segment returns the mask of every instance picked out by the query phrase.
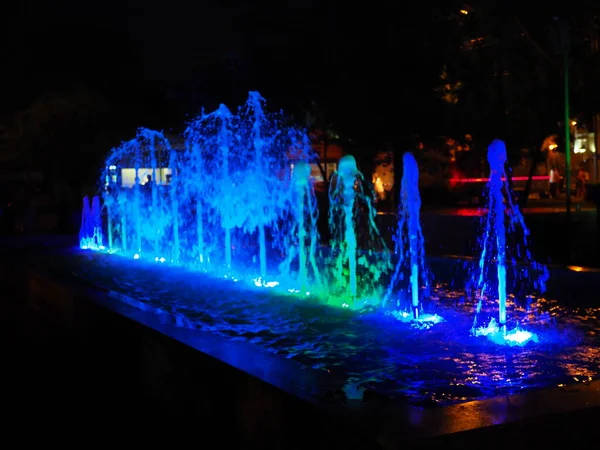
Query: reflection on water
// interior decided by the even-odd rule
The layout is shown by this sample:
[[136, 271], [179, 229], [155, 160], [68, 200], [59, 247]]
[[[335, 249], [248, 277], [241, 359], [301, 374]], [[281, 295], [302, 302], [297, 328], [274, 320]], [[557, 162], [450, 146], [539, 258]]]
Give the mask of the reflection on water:
[[540, 342], [522, 347], [499, 347], [485, 339], [472, 338], [469, 333], [474, 305], [459, 292], [447, 290], [442, 286], [435, 287], [437, 312], [447, 320], [427, 330], [414, 330], [390, 317], [376, 313], [362, 314], [326, 307], [317, 303], [274, 294], [264, 289], [250, 290], [229, 280], [220, 281], [180, 269], [160, 270], [159, 266], [98, 254], [70, 254], [53, 257], [48, 263], [98, 285], [124, 293], [149, 305], [182, 314], [191, 319], [196, 327], [227, 336], [231, 339], [247, 341], [311, 367], [337, 373], [351, 381], [355, 389], [373, 390], [383, 395], [426, 406], [459, 402], [515, 392], [527, 388], [544, 387], [592, 381], [600, 375], [600, 308], [565, 309], [554, 300], [529, 298], [518, 304], [510, 297], [507, 306], [509, 316], [518, 319], [520, 326], [538, 334]]

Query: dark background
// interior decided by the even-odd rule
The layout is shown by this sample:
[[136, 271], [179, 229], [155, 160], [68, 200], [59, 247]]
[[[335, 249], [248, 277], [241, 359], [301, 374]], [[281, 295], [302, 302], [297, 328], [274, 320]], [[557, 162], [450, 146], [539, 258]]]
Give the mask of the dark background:
[[140, 125], [179, 135], [203, 106], [209, 111], [224, 102], [231, 110], [244, 102], [249, 90], [259, 90], [271, 109], [282, 109], [302, 122], [309, 112], [314, 119], [310, 126], [330, 130], [345, 144], [373, 148], [386, 144], [405, 152], [421, 141], [445, 135], [461, 140], [467, 133], [473, 137], [472, 146], [484, 148], [495, 136], [506, 140], [509, 152], [530, 148], [537, 149], [548, 134], [561, 134], [563, 98], [562, 64], [556, 19], [565, 20], [570, 26], [572, 116], [586, 120], [599, 109], [599, 52], [591, 50], [598, 37], [598, 4], [592, 0], [554, 6], [539, 2], [465, 2], [441, 1], [351, 3], [289, 0], [275, 3], [231, 1], [175, 2], [109, 1], [96, 4], [42, 0], [6, 4], [2, 17], [0, 105], [0, 164], [4, 169], [18, 167], [41, 168], [76, 185], [96, 179], [108, 149], [131, 137]]

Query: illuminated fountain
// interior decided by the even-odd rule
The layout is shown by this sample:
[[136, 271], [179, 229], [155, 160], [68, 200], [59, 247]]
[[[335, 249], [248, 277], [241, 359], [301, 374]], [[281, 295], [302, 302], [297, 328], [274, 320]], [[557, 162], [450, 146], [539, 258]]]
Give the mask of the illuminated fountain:
[[99, 197], [94, 196], [90, 207], [89, 199], [86, 195], [83, 200], [82, 211], [82, 218], [79, 236], [80, 248], [98, 250], [104, 249], [102, 228], [101, 209]]
[[[348, 291], [352, 302], [357, 298], [357, 241], [354, 220], [354, 211], [356, 195], [355, 185], [360, 177], [354, 157], [347, 155], [340, 159], [337, 172], [333, 175], [330, 192], [330, 203], [332, 210], [330, 217], [333, 231], [339, 230], [340, 239], [333, 241], [334, 247], [338, 247], [341, 254], [337, 260], [337, 266], [338, 279], [342, 279], [342, 271], [347, 263], [348, 281]], [[338, 225], [333, 221], [338, 218]], [[339, 213], [335, 214], [336, 209]]]
[[[397, 259], [395, 267], [384, 301], [384, 306], [395, 308], [391, 313], [400, 320], [421, 321], [431, 323], [438, 323], [441, 319], [438, 315], [423, 314], [422, 295], [426, 298], [430, 296], [430, 276], [425, 257], [425, 243], [420, 222], [420, 216], [421, 200], [419, 190], [419, 171], [417, 163], [414, 157], [410, 152], [406, 152], [403, 157], [403, 175], [401, 183], [401, 199], [398, 211], [398, 225], [395, 237], [395, 254]], [[410, 308], [406, 308], [401, 301], [403, 292], [407, 292], [410, 299]], [[405, 310], [410, 309], [410, 313]]]
[[267, 241], [267, 229], [273, 229], [284, 213], [281, 199], [285, 190], [285, 177], [289, 176], [291, 162], [287, 154], [289, 141], [282, 142], [284, 134], [280, 127], [277, 115], [267, 113], [264, 108], [265, 101], [258, 92], [250, 92], [247, 102], [241, 109], [238, 115], [238, 123], [236, 134], [242, 147], [242, 160], [244, 177], [241, 184], [243, 204], [240, 211], [243, 215], [243, 228], [245, 233], [257, 234], [258, 245], [259, 279], [265, 282], [268, 268]]
[[[190, 123], [185, 131], [186, 149], [180, 169], [185, 203], [193, 206], [186, 216], [187, 229], [196, 237], [196, 258], [205, 266], [210, 260], [214, 263], [211, 269], [231, 273], [237, 263], [237, 271], [246, 271], [258, 261], [258, 272], [253, 280], [255, 285], [271, 287], [279, 283], [268, 279], [270, 250], [282, 244], [282, 223], [297, 206], [288, 200], [295, 195], [290, 177], [292, 163], [308, 160], [310, 150], [304, 132], [288, 124], [282, 114], [265, 112], [263, 98], [256, 92], [251, 92], [246, 103], [233, 115], [223, 104], [211, 114], [202, 114]], [[283, 252], [296, 252], [295, 248], [284, 248]], [[234, 252], [238, 260], [234, 261]]]
[[[354, 156], [346, 155], [340, 159], [337, 170], [332, 176], [329, 192], [329, 223], [331, 234], [331, 247], [333, 266], [331, 274], [330, 287], [345, 298], [342, 303], [343, 307], [356, 306], [355, 302], [359, 296], [368, 302], [367, 297], [380, 295], [375, 286], [384, 273], [390, 269], [390, 260], [389, 253], [375, 223], [376, 210], [373, 205], [373, 193], [365, 192], [362, 173], [358, 170]], [[359, 247], [358, 230], [362, 231], [365, 243]]]
[[[173, 164], [175, 155], [168, 140], [162, 133], [144, 128], [139, 128], [135, 138], [113, 149], [107, 161], [107, 169], [104, 199], [109, 219], [108, 226], [112, 250], [118, 245], [123, 253], [132, 253], [137, 259], [142, 255], [157, 260], [166, 260], [165, 255], [172, 261], [178, 260], [180, 252], [178, 216], [178, 203], [173, 191], [176, 184], [175, 177], [165, 169], [169, 164]], [[121, 173], [121, 182], [129, 182], [131, 186], [125, 188], [117, 186], [119, 175], [114, 174], [120, 168], [127, 168], [130, 180], [124, 180]]]
[[[410, 153], [405, 154], [395, 244], [395, 265], [375, 222], [374, 195], [352, 156], [343, 157], [331, 180], [329, 195], [331, 241], [321, 243], [317, 227], [318, 211], [311, 172], [312, 152], [308, 136], [279, 113], [269, 113], [259, 93], [251, 93], [246, 104], [234, 111], [222, 106], [189, 122], [181, 146], [157, 131], [140, 129], [135, 138], [114, 149], [106, 162], [104, 206], [108, 244], [103, 242], [99, 223], [100, 202], [84, 200], [81, 247], [101, 251], [91, 256], [88, 252], [57, 252], [42, 262], [51, 268], [82, 279], [129, 306], [134, 319], [160, 316], [161, 329], [195, 341], [197, 330], [213, 335], [202, 351], [217, 351], [242, 370], [264, 367], [262, 357], [291, 360], [290, 375], [296, 368], [323, 372], [348, 399], [361, 399], [365, 391], [419, 406], [449, 404], [564, 383], [576, 376], [588, 380], [599, 375], [599, 311], [559, 311], [563, 320], [557, 321], [557, 301], [531, 297], [527, 315], [511, 297], [517, 285], [523, 289], [529, 279], [541, 291], [546, 274], [544, 267], [533, 263], [525, 246], [528, 233], [520, 213], [510, 198], [504, 168], [507, 153], [499, 140], [490, 145], [489, 206], [481, 239], [481, 260], [466, 296], [449, 285], [465, 273], [452, 273], [453, 280], [431, 282], [427, 266], [420, 220], [419, 174], [416, 162]], [[499, 350], [486, 339], [474, 339], [470, 334], [486, 336], [499, 343], [512, 345], [533, 340], [536, 331], [543, 346]], [[429, 260], [438, 269], [456, 269], [456, 260]], [[221, 343], [231, 339], [245, 343], [223, 353]], [[433, 303], [444, 319], [427, 310]], [[476, 304], [477, 313], [473, 324], [472, 313]]]
[[[309, 175], [305, 174], [305, 180], [291, 179], [292, 165], [298, 165], [298, 175], [306, 172], [303, 168], [311, 153], [310, 143], [304, 131], [289, 124], [282, 114], [265, 112], [263, 98], [256, 92], [251, 92], [247, 102], [234, 115], [224, 104], [210, 114], [202, 113], [187, 125], [184, 148], [174, 148], [161, 132], [140, 128], [135, 138], [112, 150], [106, 165], [104, 201], [107, 210], [110, 250], [134, 257], [187, 266], [231, 277], [233, 272], [249, 272], [258, 261], [258, 271], [254, 271], [255, 284], [272, 287], [274, 281], [267, 281], [270, 255], [276, 249], [289, 258], [289, 254], [297, 255], [302, 260], [300, 274], [306, 289], [308, 264], [313, 268], [311, 278], [319, 279], [315, 255], [318, 240], [313, 229], [316, 210], [314, 193], [308, 183]], [[298, 242], [303, 251], [296, 246], [286, 245], [284, 233], [308, 233]], [[290, 231], [288, 221], [295, 225], [294, 231]], [[307, 221], [303, 225], [297, 223], [300, 219]]]
[[[267, 143], [264, 136], [263, 127], [264, 116], [263, 107], [264, 99], [256, 92], [251, 92], [247, 106], [250, 114], [254, 115], [254, 120], [252, 124], [252, 141], [254, 149], [254, 156], [253, 160], [256, 177], [253, 183], [258, 187], [265, 178], [263, 157]], [[259, 239], [259, 250], [260, 272], [261, 279], [265, 277], [267, 273], [267, 266], [266, 243], [265, 227], [270, 221], [268, 206], [269, 200], [269, 191], [267, 191], [257, 197], [265, 201], [256, 205], [258, 221], [254, 225], [258, 229]]]
[[342, 157], [330, 188], [330, 225], [332, 233], [331, 249], [321, 258], [317, 228], [318, 209], [308, 163], [314, 156], [305, 130], [295, 127], [283, 114], [267, 112], [264, 99], [256, 92], [250, 92], [247, 102], [233, 114], [224, 104], [210, 114], [203, 113], [189, 123], [184, 133], [185, 146], [174, 148], [161, 132], [140, 128], [135, 138], [113, 149], [106, 163], [104, 201], [108, 219], [109, 251], [144, 259], [184, 266], [235, 279], [248, 275], [254, 285], [264, 287], [285, 286], [288, 292], [316, 293], [325, 298], [346, 307], [360, 297], [365, 302], [379, 305], [383, 287], [382, 276], [391, 270], [390, 255], [376, 225], [372, 191], [367, 190], [353, 156]]
[[282, 276], [288, 276], [292, 271], [292, 263], [296, 262], [298, 266], [297, 275], [297, 285], [301, 293], [307, 293], [321, 287], [320, 270], [317, 263], [317, 251], [319, 235], [317, 230], [318, 208], [314, 191], [314, 187], [310, 178], [311, 167], [308, 163], [301, 161], [294, 165], [290, 187], [291, 191], [288, 200], [290, 204], [290, 218], [287, 222], [288, 226], [283, 238], [287, 256], [280, 265], [279, 269]]
[[231, 271], [232, 261], [232, 233], [235, 228], [243, 226], [243, 217], [237, 211], [241, 206], [234, 191], [242, 184], [243, 179], [240, 171], [235, 172], [230, 169], [235, 166], [240, 147], [235, 144], [232, 126], [232, 114], [225, 105], [220, 105], [217, 110], [209, 114], [202, 114], [191, 122], [185, 131], [186, 149], [181, 171], [183, 191], [183, 197], [193, 210], [187, 212], [186, 228], [195, 231], [193, 258], [203, 267], [207, 267], [214, 255], [223, 260], [226, 272]]
[[[477, 336], [485, 335], [495, 341], [511, 343], [523, 343], [536, 337], [531, 333], [521, 330], [516, 326], [513, 330], [507, 331], [507, 304], [508, 280], [513, 280], [512, 290], [525, 287], [531, 281], [533, 290], [544, 292], [548, 273], [544, 266], [532, 260], [527, 244], [529, 233], [517, 204], [513, 202], [512, 193], [508, 184], [505, 168], [506, 162], [506, 148], [503, 141], [496, 139], [488, 146], [488, 162], [490, 166], [490, 174], [486, 189], [488, 201], [482, 237], [480, 239], [480, 258], [469, 288], [474, 290], [478, 300], [472, 333]], [[484, 316], [483, 305], [489, 295], [498, 300], [497, 319], [492, 316], [487, 325], [479, 325], [483, 321], [489, 320]], [[507, 278], [507, 269], [512, 269], [512, 273]], [[529, 269], [518, 265], [525, 262]], [[507, 255], [510, 250], [515, 250], [515, 254]]]

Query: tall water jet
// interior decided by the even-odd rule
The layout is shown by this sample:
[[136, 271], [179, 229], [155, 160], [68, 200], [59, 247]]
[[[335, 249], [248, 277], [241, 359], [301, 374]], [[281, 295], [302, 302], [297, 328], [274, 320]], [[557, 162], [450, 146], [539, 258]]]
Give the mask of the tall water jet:
[[101, 214], [101, 207], [99, 198], [96, 196], [93, 197], [91, 206], [89, 201], [89, 197], [85, 196], [82, 203], [82, 218], [79, 236], [80, 248], [87, 249], [99, 250], [104, 248], [103, 241], [102, 223]]
[[114, 243], [113, 238], [113, 224], [112, 209], [114, 206], [115, 200], [113, 195], [114, 191], [112, 188], [113, 179], [116, 181], [115, 166], [105, 168], [104, 183], [104, 190], [106, 194], [104, 198], [104, 206], [106, 211], [107, 223], [107, 245], [109, 250], [113, 248]]
[[[292, 126], [281, 113], [270, 113], [265, 110], [265, 101], [258, 92], [250, 92], [247, 102], [240, 110], [236, 117], [236, 136], [241, 147], [240, 156], [243, 176], [238, 191], [242, 205], [240, 210], [243, 214], [243, 229], [245, 233], [258, 234], [259, 279], [255, 282], [263, 286], [268, 267], [268, 245], [276, 247], [278, 239], [278, 228], [282, 219], [287, 213], [289, 206], [285, 199], [289, 194], [288, 183], [292, 162], [291, 155], [298, 152], [305, 153], [302, 143], [303, 132]], [[299, 160], [306, 160], [306, 154], [301, 154]]]
[[104, 247], [103, 246], [102, 218], [101, 216], [101, 207], [100, 200], [98, 196], [94, 196], [92, 200], [92, 205], [91, 212], [92, 218], [93, 238], [96, 244], [100, 248]]
[[[506, 162], [506, 151], [505, 144], [499, 140], [494, 140], [488, 148], [488, 152], [487, 159], [490, 166], [489, 189], [489, 213], [488, 217], [495, 218], [493, 225], [496, 241], [497, 280], [498, 286], [498, 304], [499, 306], [498, 323], [504, 333], [506, 330], [506, 231], [504, 221], [504, 205], [503, 182], [502, 177], [506, 178], [505, 166]], [[509, 204], [513, 201], [508, 194]]]
[[[264, 119], [263, 105], [264, 99], [256, 92], [251, 92], [248, 99], [249, 105], [254, 114], [254, 122], [252, 126], [252, 136], [254, 147], [254, 162], [255, 170], [259, 172], [263, 171], [263, 155], [265, 143], [262, 133], [262, 123]], [[260, 275], [263, 279], [266, 275], [267, 271], [266, 237], [265, 232], [265, 222], [259, 221], [257, 225], [259, 236], [259, 249]], [[261, 209], [265, 210], [263, 204]]]
[[[384, 306], [395, 298], [397, 307], [401, 307], [397, 291], [407, 290], [410, 294], [412, 314], [412, 320], [419, 320], [422, 312], [422, 303], [420, 299], [420, 286], [424, 286], [425, 295], [429, 295], [429, 273], [425, 258], [425, 243], [420, 222], [420, 213], [421, 201], [419, 189], [419, 170], [416, 160], [410, 152], [406, 152], [403, 157], [403, 176], [401, 181], [400, 204], [398, 210], [398, 227], [394, 238], [395, 244], [396, 265], [384, 302]], [[407, 285], [403, 282], [406, 277], [409, 281]]]
[[197, 178], [196, 182], [187, 185], [188, 195], [194, 196], [195, 212], [196, 246], [195, 244], [197, 259], [202, 267], [210, 261], [210, 251], [207, 251], [205, 242], [204, 209], [204, 203], [206, 200], [203, 187], [205, 186], [206, 178], [210, 172], [203, 170], [204, 162], [202, 154], [203, 147], [194, 142], [191, 146], [192, 157], [195, 163], [192, 166], [192, 172]]
[[[229, 155], [230, 151], [231, 134], [228, 125], [231, 120], [231, 114], [225, 105], [221, 104], [215, 114], [220, 118], [220, 123], [218, 137], [218, 144], [223, 166], [223, 174], [226, 179], [230, 180]], [[223, 210], [221, 220], [225, 235], [225, 242], [224, 246], [225, 254], [225, 263], [227, 270], [231, 269], [232, 260], [231, 249], [231, 234], [234, 223], [233, 216], [234, 212], [231, 207], [231, 203], [229, 203], [230, 207]], [[225, 191], [229, 191], [233, 186], [229, 180]]]
[[[209, 263], [211, 252], [223, 261], [227, 272], [232, 268], [232, 232], [235, 227], [239, 227], [244, 223], [239, 211], [240, 205], [235, 190], [240, 188], [242, 180], [239, 175], [243, 171], [238, 160], [239, 146], [235, 146], [233, 116], [227, 107], [222, 104], [214, 112], [207, 114], [203, 113], [189, 124], [185, 132], [187, 151], [182, 174], [184, 178], [185, 198], [195, 205], [195, 223], [197, 256], [201, 264]], [[213, 231], [220, 236], [209, 238]]]
[[112, 206], [112, 196], [111, 198], [111, 205], [105, 205], [107, 209], [107, 240], [108, 240], [107, 244], [109, 249], [112, 249], [114, 245], [113, 238], [113, 229], [112, 216], [110, 211], [109, 210], [110, 206]]
[[[142, 252], [142, 237], [143, 233], [142, 228], [142, 212], [141, 183], [140, 174], [142, 157], [140, 144], [137, 139], [133, 139], [129, 144], [124, 147], [128, 149], [132, 145], [134, 149], [134, 160], [133, 164], [134, 170], [134, 176], [133, 195], [134, 199], [133, 204], [133, 214], [135, 221], [135, 250], [138, 255]], [[125, 217], [129, 212], [125, 210], [121, 212]], [[123, 202], [123, 206], [125, 207], [125, 202]]]
[[[329, 223], [332, 239], [331, 243], [333, 262], [333, 278], [332, 282], [335, 286], [344, 288], [350, 300], [341, 305], [347, 307], [355, 302], [359, 294], [358, 278], [359, 265], [364, 271], [362, 279], [363, 290], [362, 295], [378, 295], [373, 290], [375, 281], [378, 281], [382, 274], [390, 269], [390, 260], [387, 248], [375, 223], [376, 210], [373, 205], [373, 192], [365, 193], [363, 175], [358, 169], [355, 158], [350, 155], [345, 155], [339, 161], [337, 170], [332, 176], [329, 191], [329, 200], [330, 206]], [[359, 257], [359, 243], [357, 232], [360, 228], [363, 232], [364, 240], [362, 250]], [[363, 219], [364, 223], [359, 222]]]
[[169, 188], [171, 204], [172, 237], [173, 241], [172, 263], [179, 264], [181, 254], [180, 247], [180, 239], [179, 230], [180, 226], [179, 219], [179, 189], [180, 185], [179, 180], [179, 175], [175, 169], [177, 166], [177, 153], [173, 150], [169, 148], [169, 167], [171, 168], [171, 172], [169, 182]]
[[120, 195], [120, 185], [122, 182], [122, 177], [117, 166], [113, 164], [105, 166], [103, 198], [106, 211], [107, 221], [108, 247], [109, 251], [113, 251], [120, 245], [122, 253], [127, 253], [127, 216], [121, 213], [127, 200], [126, 195]]
[[80, 229], [79, 234], [80, 248], [88, 248], [88, 243], [89, 239], [93, 232], [92, 229], [91, 208], [89, 198], [85, 196], [82, 202], [82, 217]]
[[359, 173], [354, 156], [346, 155], [340, 159], [335, 177], [335, 181], [331, 185], [333, 193], [338, 193], [339, 195], [330, 195], [330, 204], [334, 204], [338, 201], [341, 207], [342, 217], [341, 225], [342, 227], [343, 243], [342, 256], [340, 263], [348, 263], [348, 288], [351, 299], [355, 302], [357, 295], [357, 241], [353, 218], [356, 195], [355, 185], [359, 176]]
[[[237, 279], [251, 271], [253, 284], [272, 288], [277, 282], [266, 280], [269, 258], [299, 259], [299, 274], [301, 287], [307, 291], [311, 282], [320, 279], [317, 263], [316, 202], [307, 162], [313, 159], [313, 151], [306, 132], [296, 126], [280, 112], [274, 113], [266, 111], [264, 99], [256, 92], [251, 92], [246, 103], [233, 115], [224, 104], [209, 114], [203, 112], [189, 123], [184, 134], [185, 146], [175, 149], [161, 132], [140, 128], [135, 137], [113, 149], [106, 162], [104, 198], [107, 214], [111, 249], [140, 258], [191, 266]], [[292, 165], [298, 166], [292, 181]], [[258, 273], [253, 266], [259, 259]], [[269, 253], [270, 247], [279, 251]]]
[[[166, 180], [161, 179], [166, 176], [163, 172], [159, 174], [159, 169], [170, 163], [174, 163], [174, 156], [169, 142], [161, 132], [141, 127], [138, 131], [137, 139], [140, 143], [150, 167], [150, 172], [144, 185], [150, 194], [149, 203], [146, 210], [149, 215], [148, 225], [153, 228], [145, 232], [151, 242], [154, 258], [160, 257], [163, 252], [162, 241], [169, 227], [177, 226], [177, 210], [173, 211], [173, 206], [177, 207], [176, 201], [173, 205], [173, 195], [169, 198], [164, 196], [160, 184], [166, 184]], [[179, 255], [179, 240], [173, 242], [172, 254]], [[171, 182], [175, 172], [171, 171]], [[172, 234], [177, 235], [177, 230]]]
[[[512, 290], [518, 285], [535, 291], [543, 292], [548, 278], [548, 272], [545, 266], [534, 261], [528, 248], [529, 231], [518, 206], [513, 200], [513, 196], [509, 185], [505, 168], [507, 160], [506, 146], [503, 141], [496, 139], [489, 145], [487, 157], [490, 168], [490, 175], [486, 187], [487, 205], [483, 225], [483, 234], [480, 240], [480, 258], [467, 290], [473, 290], [478, 299], [472, 332], [476, 335], [488, 335], [498, 332], [507, 337], [507, 298], [510, 291], [509, 284], [512, 280]], [[487, 326], [479, 327], [484, 302], [488, 294], [497, 299], [497, 318], [492, 318]], [[514, 254], [508, 255], [508, 251], [514, 251]], [[527, 283], [533, 283], [530, 288]]]
[[312, 274], [313, 285], [321, 285], [320, 274], [316, 259], [316, 253], [318, 242], [318, 232], [317, 228], [318, 210], [313, 184], [310, 177], [311, 173], [310, 165], [304, 161], [300, 161], [294, 164], [290, 186], [289, 207], [290, 214], [289, 225], [285, 231], [284, 246], [286, 257], [279, 267], [280, 272], [284, 275], [291, 273], [291, 263], [297, 259], [298, 267], [298, 273], [297, 282], [302, 293], [308, 292], [310, 271]]
[[132, 251], [136, 254], [146, 253], [156, 259], [160, 259], [169, 254], [173, 261], [178, 260], [180, 251], [179, 232], [179, 207], [176, 195], [170, 189], [176, 189], [177, 174], [167, 166], [177, 164], [175, 152], [163, 134], [157, 131], [140, 128], [133, 139], [113, 149], [107, 160], [105, 176], [105, 187], [103, 196], [109, 218], [108, 223], [112, 245], [117, 237], [120, 242], [121, 251], [126, 252]]

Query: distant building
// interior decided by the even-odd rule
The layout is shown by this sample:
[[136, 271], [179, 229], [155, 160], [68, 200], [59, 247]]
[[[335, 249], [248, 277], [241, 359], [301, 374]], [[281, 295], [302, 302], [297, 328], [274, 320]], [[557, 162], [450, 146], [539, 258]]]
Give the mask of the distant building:
[[[118, 184], [123, 187], [131, 188], [135, 185], [136, 175], [140, 185], [145, 185], [148, 181], [148, 176], [150, 176], [153, 182], [159, 185], [168, 185], [172, 174], [172, 169], [168, 167], [169, 161], [169, 157], [162, 147], [158, 146], [156, 158], [159, 166], [155, 169], [148, 167], [142, 167], [138, 168], [137, 175], [133, 162], [133, 154], [131, 158], [125, 157], [120, 161], [112, 161], [110, 165], [106, 168], [106, 175], [105, 184]], [[172, 149], [179, 150], [184, 150], [184, 142], [182, 138], [171, 135], [165, 135]]]

